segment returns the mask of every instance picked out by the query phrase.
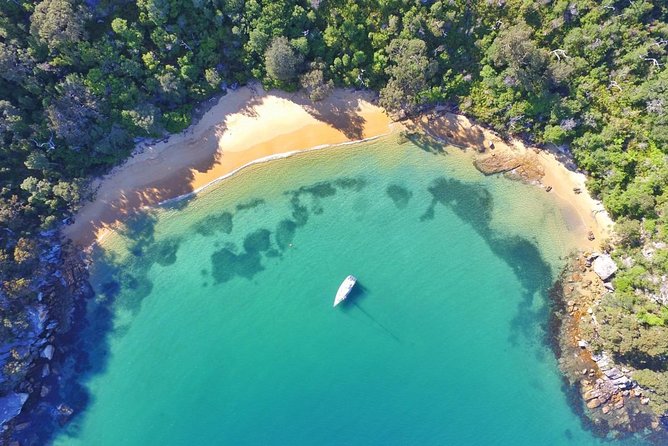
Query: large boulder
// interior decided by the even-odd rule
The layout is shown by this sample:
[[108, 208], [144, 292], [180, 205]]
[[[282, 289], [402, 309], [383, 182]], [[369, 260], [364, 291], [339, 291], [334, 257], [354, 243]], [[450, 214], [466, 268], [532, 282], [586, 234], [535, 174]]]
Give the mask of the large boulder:
[[612, 276], [613, 276], [618, 269], [618, 267], [609, 254], [604, 254], [597, 257], [592, 263], [593, 269], [596, 274], [604, 281], [608, 280]]
[[19, 414], [28, 397], [28, 393], [11, 393], [3, 397], [0, 397], [0, 425], [2, 425]]
[[41, 352], [40, 356], [47, 359], [47, 360], [51, 360], [53, 357], [54, 349], [53, 345], [49, 344], [44, 347], [44, 348]]
[[663, 276], [661, 280], [661, 284], [658, 295], [657, 302], [665, 306], [668, 306], [668, 280], [666, 276]]

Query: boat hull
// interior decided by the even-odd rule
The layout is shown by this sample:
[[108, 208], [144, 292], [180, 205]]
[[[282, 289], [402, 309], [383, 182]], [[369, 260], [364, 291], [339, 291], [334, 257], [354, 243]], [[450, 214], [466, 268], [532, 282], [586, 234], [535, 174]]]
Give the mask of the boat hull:
[[333, 307], [335, 307], [346, 299], [354, 286], [355, 286], [357, 280], [355, 276], [349, 275], [344, 280], [341, 284], [337, 292], [334, 300]]

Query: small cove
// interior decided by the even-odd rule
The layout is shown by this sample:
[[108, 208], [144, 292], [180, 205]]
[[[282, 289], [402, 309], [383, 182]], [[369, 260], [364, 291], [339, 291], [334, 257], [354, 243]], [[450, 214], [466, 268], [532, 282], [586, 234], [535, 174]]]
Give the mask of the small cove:
[[[59, 445], [305, 444], [517, 444], [599, 444], [570, 408], [554, 358], [543, 340], [548, 313], [546, 295], [573, 244], [562, 212], [542, 190], [498, 177], [482, 177], [456, 149], [432, 152], [394, 134], [376, 141], [338, 147], [252, 167], [194, 197], [146, 212], [104, 241], [91, 270], [97, 295], [89, 307], [90, 331], [81, 344], [97, 367], [83, 379], [91, 398], [86, 409], [54, 442]], [[350, 272], [361, 280], [350, 301], [339, 310], [330, 307], [338, 283]]]

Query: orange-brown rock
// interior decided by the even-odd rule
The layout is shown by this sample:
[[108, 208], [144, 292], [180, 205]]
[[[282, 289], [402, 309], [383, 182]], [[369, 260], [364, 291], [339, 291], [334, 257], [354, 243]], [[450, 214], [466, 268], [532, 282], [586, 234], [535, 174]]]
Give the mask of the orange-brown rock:
[[474, 161], [474, 166], [481, 172], [486, 175], [490, 175], [500, 173], [506, 173], [513, 178], [528, 182], [539, 182], [544, 175], [544, 168], [540, 163], [536, 155], [532, 153], [526, 153], [522, 154], [509, 151], [497, 152], [484, 156], [477, 156]]
[[589, 409], [593, 409], [597, 408], [601, 405], [601, 401], [597, 398], [595, 398], [587, 402], [587, 406]]

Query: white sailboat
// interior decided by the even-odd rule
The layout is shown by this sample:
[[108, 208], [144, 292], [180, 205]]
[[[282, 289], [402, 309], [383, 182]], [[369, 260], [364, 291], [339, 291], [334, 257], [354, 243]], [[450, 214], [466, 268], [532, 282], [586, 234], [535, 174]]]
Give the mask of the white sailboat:
[[350, 292], [356, 283], [357, 280], [355, 276], [348, 275], [341, 284], [337, 292], [334, 300], [333, 307], [336, 307], [340, 303], [347, 298]]

